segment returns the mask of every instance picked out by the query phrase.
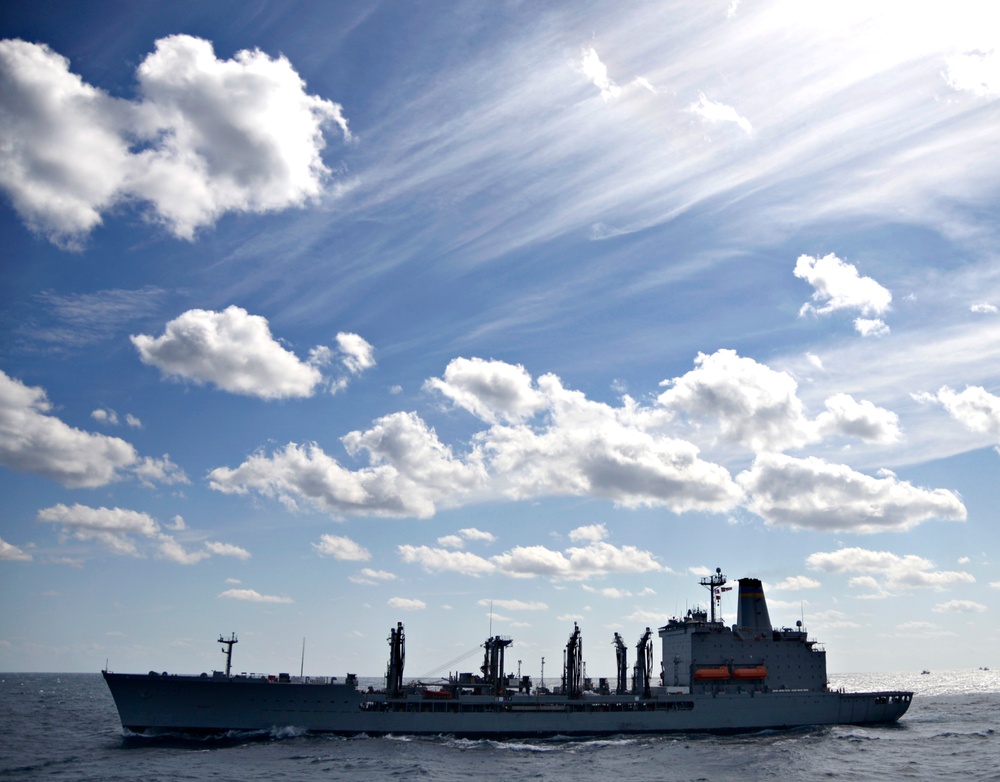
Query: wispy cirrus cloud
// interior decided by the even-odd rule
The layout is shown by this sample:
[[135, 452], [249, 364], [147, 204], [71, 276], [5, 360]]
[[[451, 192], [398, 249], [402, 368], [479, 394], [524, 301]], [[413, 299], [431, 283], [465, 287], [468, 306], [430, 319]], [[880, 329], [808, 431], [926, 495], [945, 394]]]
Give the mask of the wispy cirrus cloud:
[[[603, 225], [607, 236], [663, 224], [700, 205], [753, 191], [755, 208], [738, 227], [751, 244], [763, 225], [795, 230], [812, 221], [861, 214], [907, 215], [908, 219], [945, 223], [950, 218], [934, 208], [941, 196], [938, 175], [943, 172], [948, 193], [973, 180], [977, 194], [989, 192], [988, 176], [967, 166], [981, 157], [982, 121], [970, 100], [933, 105], [924, 100], [928, 90], [948, 90], [945, 58], [957, 50], [990, 49], [979, 11], [956, 11], [946, 17], [936, 8], [904, 13], [898, 6], [842, 5], [827, 13], [806, 5], [782, 2], [744, 9], [729, 23], [711, 6], [688, 9], [678, 30], [676, 9], [643, 2], [601, 17], [601, 43], [589, 43], [568, 63], [559, 44], [568, 39], [593, 40], [594, 16], [586, 16], [576, 28], [557, 11], [539, 14], [532, 31], [523, 31], [516, 46], [490, 48], [428, 90], [401, 96], [396, 114], [387, 119], [378, 161], [352, 198], [392, 210], [405, 194], [408, 201], [438, 192], [460, 192], [477, 228], [443, 240], [448, 248], [461, 245], [464, 264], [503, 257], [518, 247]], [[741, 127], [744, 132], [704, 141], [707, 122]], [[462, 89], [463, 84], [490, 74], [490, 94]], [[441, 128], [441, 116], [462, 116], [462, 126]], [[536, 140], [538, 152], [523, 149], [518, 140], [526, 133]], [[759, 57], [781, 40], [780, 57]], [[872, 176], [871, 157], [890, 162]], [[628, 89], [632, 85], [669, 85], [669, 90]], [[412, 253], [412, 240], [402, 238], [400, 248]], [[523, 206], [523, 192], [531, 191], [531, 208]], [[568, 170], [573, 188], [563, 185]], [[957, 124], [942, 126], [944, 115]]]
[[167, 295], [167, 291], [155, 286], [146, 286], [139, 289], [109, 289], [88, 293], [57, 293], [48, 289], [34, 296], [35, 307], [15, 329], [14, 334], [24, 350], [31, 352], [69, 353], [119, 337], [129, 324], [148, 315], [151, 310], [159, 307]]

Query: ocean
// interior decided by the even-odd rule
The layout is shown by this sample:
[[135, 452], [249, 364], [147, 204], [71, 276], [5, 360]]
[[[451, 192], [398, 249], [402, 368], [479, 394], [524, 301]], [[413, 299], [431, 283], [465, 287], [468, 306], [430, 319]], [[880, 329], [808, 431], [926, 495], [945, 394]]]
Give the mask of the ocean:
[[917, 693], [910, 709], [898, 725], [866, 728], [843, 726], [764, 732], [738, 736], [680, 735], [580, 740], [465, 741], [444, 737], [340, 738], [302, 734], [288, 727], [266, 736], [225, 741], [144, 740], [124, 737], [111, 696], [99, 674], [0, 674], [0, 780], [142, 780], [148, 782], [183, 780], [247, 781], [262, 780], [464, 780], [482, 778], [552, 782], [601, 780], [747, 782], [760, 779], [811, 780], [1000, 780], [1000, 671], [959, 670], [918, 674], [863, 674], [830, 676], [831, 686], [851, 690], [909, 689]]

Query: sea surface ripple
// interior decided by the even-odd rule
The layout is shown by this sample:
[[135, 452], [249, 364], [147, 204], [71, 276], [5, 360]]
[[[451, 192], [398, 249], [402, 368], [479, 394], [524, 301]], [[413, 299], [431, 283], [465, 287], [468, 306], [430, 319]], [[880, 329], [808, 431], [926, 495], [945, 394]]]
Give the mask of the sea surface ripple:
[[550, 782], [602, 780], [745, 782], [776, 777], [786, 780], [1000, 780], [1000, 671], [961, 670], [918, 674], [858, 674], [830, 676], [831, 686], [848, 690], [910, 689], [916, 692], [912, 706], [899, 725], [876, 727], [836, 726], [730, 736], [682, 735], [565, 740], [473, 741], [442, 737], [341, 738], [305, 734], [289, 725], [264, 735], [231, 736], [227, 741], [142, 740], [125, 736], [109, 693], [99, 674], [0, 674], [0, 780], [142, 780], [149, 782], [184, 780], [253, 781], [260, 780], [465, 780], [483, 777]]

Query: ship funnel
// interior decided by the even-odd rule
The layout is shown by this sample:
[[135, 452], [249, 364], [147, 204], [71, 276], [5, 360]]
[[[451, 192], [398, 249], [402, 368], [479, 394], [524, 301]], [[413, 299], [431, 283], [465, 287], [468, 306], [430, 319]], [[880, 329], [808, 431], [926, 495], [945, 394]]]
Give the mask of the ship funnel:
[[738, 629], [768, 634], [772, 633], [772, 629], [761, 580], [752, 578], [739, 579], [739, 595], [737, 625]]

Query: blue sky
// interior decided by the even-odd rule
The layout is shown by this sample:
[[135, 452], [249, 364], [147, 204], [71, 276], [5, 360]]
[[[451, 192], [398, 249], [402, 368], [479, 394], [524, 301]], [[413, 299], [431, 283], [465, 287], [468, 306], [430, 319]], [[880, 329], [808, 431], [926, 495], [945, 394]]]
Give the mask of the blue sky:
[[635, 637], [706, 598], [697, 580], [712, 570], [764, 579], [775, 625], [804, 620], [838, 672], [996, 665], [1000, 579], [996, 492], [1000, 463], [1000, 272], [996, 256], [1000, 173], [998, 11], [988, 2], [958, 2], [930, 10], [899, 2], [711, 2], [697, 3], [9, 3], [0, 22], [0, 223], [4, 239], [0, 319], [0, 670], [210, 670], [222, 665], [213, 639], [236, 630], [238, 670], [295, 670], [305, 637], [307, 674], [381, 674], [389, 626], [407, 624], [409, 675], [429, 674], [497, 632], [512, 636], [525, 674], [555, 676], [566, 636], [580, 623], [592, 676], [613, 671], [613, 632]]

